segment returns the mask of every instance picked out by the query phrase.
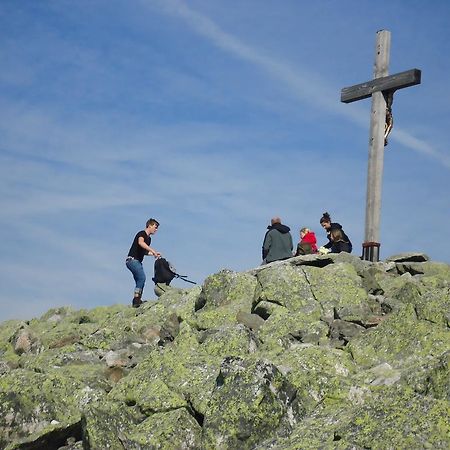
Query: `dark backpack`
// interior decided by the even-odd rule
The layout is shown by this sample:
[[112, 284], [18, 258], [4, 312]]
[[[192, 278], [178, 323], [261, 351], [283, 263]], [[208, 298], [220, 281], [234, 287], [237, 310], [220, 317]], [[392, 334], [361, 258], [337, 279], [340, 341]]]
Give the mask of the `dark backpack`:
[[154, 265], [154, 276], [152, 279], [155, 284], [161, 283], [169, 285], [173, 278], [179, 278], [189, 283], [196, 284], [195, 282], [186, 279], [186, 276], [182, 276], [176, 273], [176, 269], [164, 258], [160, 257], [160, 258], [156, 259]]

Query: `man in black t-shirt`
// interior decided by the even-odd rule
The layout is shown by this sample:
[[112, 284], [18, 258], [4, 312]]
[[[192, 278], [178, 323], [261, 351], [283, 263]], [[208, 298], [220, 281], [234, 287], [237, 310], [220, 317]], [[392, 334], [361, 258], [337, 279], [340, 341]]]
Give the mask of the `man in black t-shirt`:
[[142, 303], [142, 294], [146, 279], [146, 278], [142, 263], [144, 256], [151, 255], [157, 258], [162, 255], [158, 252], [150, 247], [151, 239], [151, 235], [155, 234], [159, 226], [159, 222], [152, 218], [147, 221], [145, 230], [139, 231], [134, 238], [126, 259], [126, 267], [132, 272], [135, 283], [134, 298], [133, 296], [132, 307], [139, 307]]

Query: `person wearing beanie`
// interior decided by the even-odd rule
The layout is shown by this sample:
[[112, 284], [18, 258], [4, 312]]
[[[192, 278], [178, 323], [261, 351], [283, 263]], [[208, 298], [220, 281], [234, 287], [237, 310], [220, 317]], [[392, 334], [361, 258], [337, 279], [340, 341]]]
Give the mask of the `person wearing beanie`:
[[292, 257], [293, 243], [289, 227], [281, 223], [281, 219], [278, 217], [271, 218], [271, 224], [267, 228], [268, 230], [265, 235], [262, 248], [262, 253], [263, 263], [269, 263], [278, 260], [286, 259]]

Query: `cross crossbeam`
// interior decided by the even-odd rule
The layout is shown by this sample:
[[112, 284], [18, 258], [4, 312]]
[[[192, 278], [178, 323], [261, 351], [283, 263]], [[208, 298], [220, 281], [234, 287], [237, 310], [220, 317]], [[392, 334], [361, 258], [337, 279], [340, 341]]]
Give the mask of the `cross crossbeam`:
[[419, 84], [421, 83], [421, 71], [418, 69], [413, 69], [406, 71], [388, 76], [377, 78], [367, 82], [352, 86], [343, 88], [341, 91], [341, 102], [348, 103], [371, 97], [374, 92], [385, 91], [391, 91]]

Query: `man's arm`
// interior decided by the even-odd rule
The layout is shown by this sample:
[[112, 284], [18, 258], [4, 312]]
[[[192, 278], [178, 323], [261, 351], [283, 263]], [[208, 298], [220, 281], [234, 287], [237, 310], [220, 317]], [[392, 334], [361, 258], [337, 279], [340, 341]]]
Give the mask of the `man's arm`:
[[266, 258], [270, 248], [271, 242], [271, 236], [269, 232], [267, 232], [264, 239], [262, 250], [262, 258], [263, 260]]
[[138, 238], [138, 245], [144, 249], [147, 250], [148, 254], [153, 256], [156, 257], [160, 257], [161, 255], [161, 254], [146, 244], [144, 239], [142, 236]]

